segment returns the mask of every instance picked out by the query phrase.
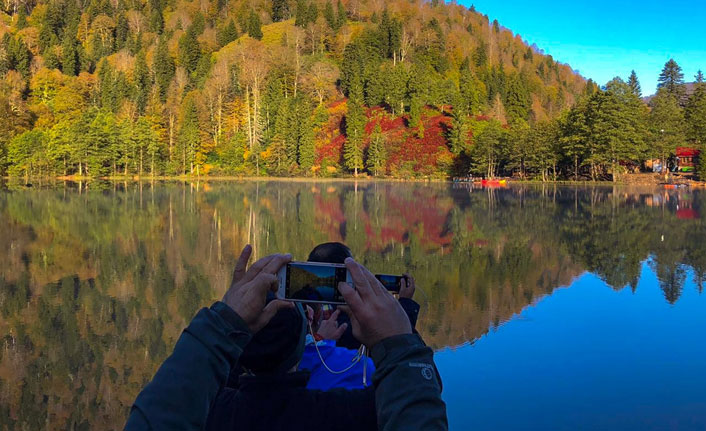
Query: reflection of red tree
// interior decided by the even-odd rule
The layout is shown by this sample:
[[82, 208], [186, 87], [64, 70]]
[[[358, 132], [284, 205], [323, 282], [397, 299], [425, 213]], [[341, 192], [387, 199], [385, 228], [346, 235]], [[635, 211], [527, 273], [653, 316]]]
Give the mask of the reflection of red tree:
[[343, 210], [341, 206], [341, 202], [338, 194], [327, 194], [317, 193], [314, 195], [315, 215], [316, 224], [321, 231], [325, 233], [329, 241], [342, 241], [340, 227], [346, 220]]
[[388, 206], [388, 210], [380, 226], [375, 226], [365, 213], [364, 218], [368, 249], [379, 251], [384, 249], [389, 245], [399, 243], [407, 243], [412, 234], [418, 239], [423, 247], [429, 249], [437, 249], [448, 246], [452, 242], [453, 234], [444, 230], [449, 212], [453, 206], [451, 201], [440, 199], [434, 194], [426, 193], [419, 189], [414, 191], [409, 198], [386, 192], [385, 200]]

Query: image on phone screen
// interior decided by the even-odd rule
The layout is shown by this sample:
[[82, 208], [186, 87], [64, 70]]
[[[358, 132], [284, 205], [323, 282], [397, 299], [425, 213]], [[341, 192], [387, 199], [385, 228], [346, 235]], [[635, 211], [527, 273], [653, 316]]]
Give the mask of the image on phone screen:
[[320, 265], [295, 262], [288, 264], [287, 269], [285, 289], [285, 298], [303, 301], [335, 303], [343, 303], [345, 302], [337, 288], [339, 282], [346, 282], [347, 268], [342, 265]]
[[399, 292], [401, 287], [401, 281], [403, 276], [392, 275], [384, 274], [376, 274], [375, 276], [388, 291], [395, 292]]

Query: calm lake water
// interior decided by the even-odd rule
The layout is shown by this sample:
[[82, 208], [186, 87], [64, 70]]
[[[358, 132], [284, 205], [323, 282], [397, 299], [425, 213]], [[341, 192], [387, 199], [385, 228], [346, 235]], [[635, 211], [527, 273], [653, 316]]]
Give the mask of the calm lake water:
[[59, 183], [49, 187], [0, 185], [0, 430], [121, 430], [133, 399], [171, 350], [180, 332], [197, 310], [220, 298], [226, 289], [237, 252], [250, 241], [257, 257], [285, 250], [301, 261], [318, 242], [343, 241], [373, 271], [391, 273], [412, 272], [421, 286], [416, 299], [423, 305], [418, 327], [428, 344], [436, 348], [452, 430], [681, 430], [706, 429], [706, 295], [702, 293], [706, 275], [706, 193], [684, 190], [531, 186], [478, 190], [467, 185], [329, 182], [93, 183]]

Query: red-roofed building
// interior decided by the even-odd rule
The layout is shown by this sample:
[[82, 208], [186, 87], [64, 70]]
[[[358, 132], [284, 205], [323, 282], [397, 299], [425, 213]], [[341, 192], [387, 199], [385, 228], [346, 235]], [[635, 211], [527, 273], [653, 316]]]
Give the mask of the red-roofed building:
[[694, 172], [700, 154], [700, 150], [692, 148], [684, 147], [677, 147], [676, 155], [678, 162], [679, 171], [684, 172]]

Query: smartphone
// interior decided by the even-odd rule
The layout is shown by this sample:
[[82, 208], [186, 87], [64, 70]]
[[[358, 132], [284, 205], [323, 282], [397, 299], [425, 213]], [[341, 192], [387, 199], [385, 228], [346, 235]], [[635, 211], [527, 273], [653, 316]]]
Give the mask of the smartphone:
[[396, 293], [400, 293], [399, 292], [401, 288], [401, 283], [402, 279], [406, 279], [405, 276], [398, 275], [378, 274], [374, 275], [388, 291]]
[[353, 283], [351, 277], [345, 265], [339, 264], [304, 262], [290, 262], [281, 269], [278, 274], [279, 284], [278, 297], [292, 301], [321, 303], [328, 304], [346, 304], [338, 289], [338, 283], [343, 282]]

